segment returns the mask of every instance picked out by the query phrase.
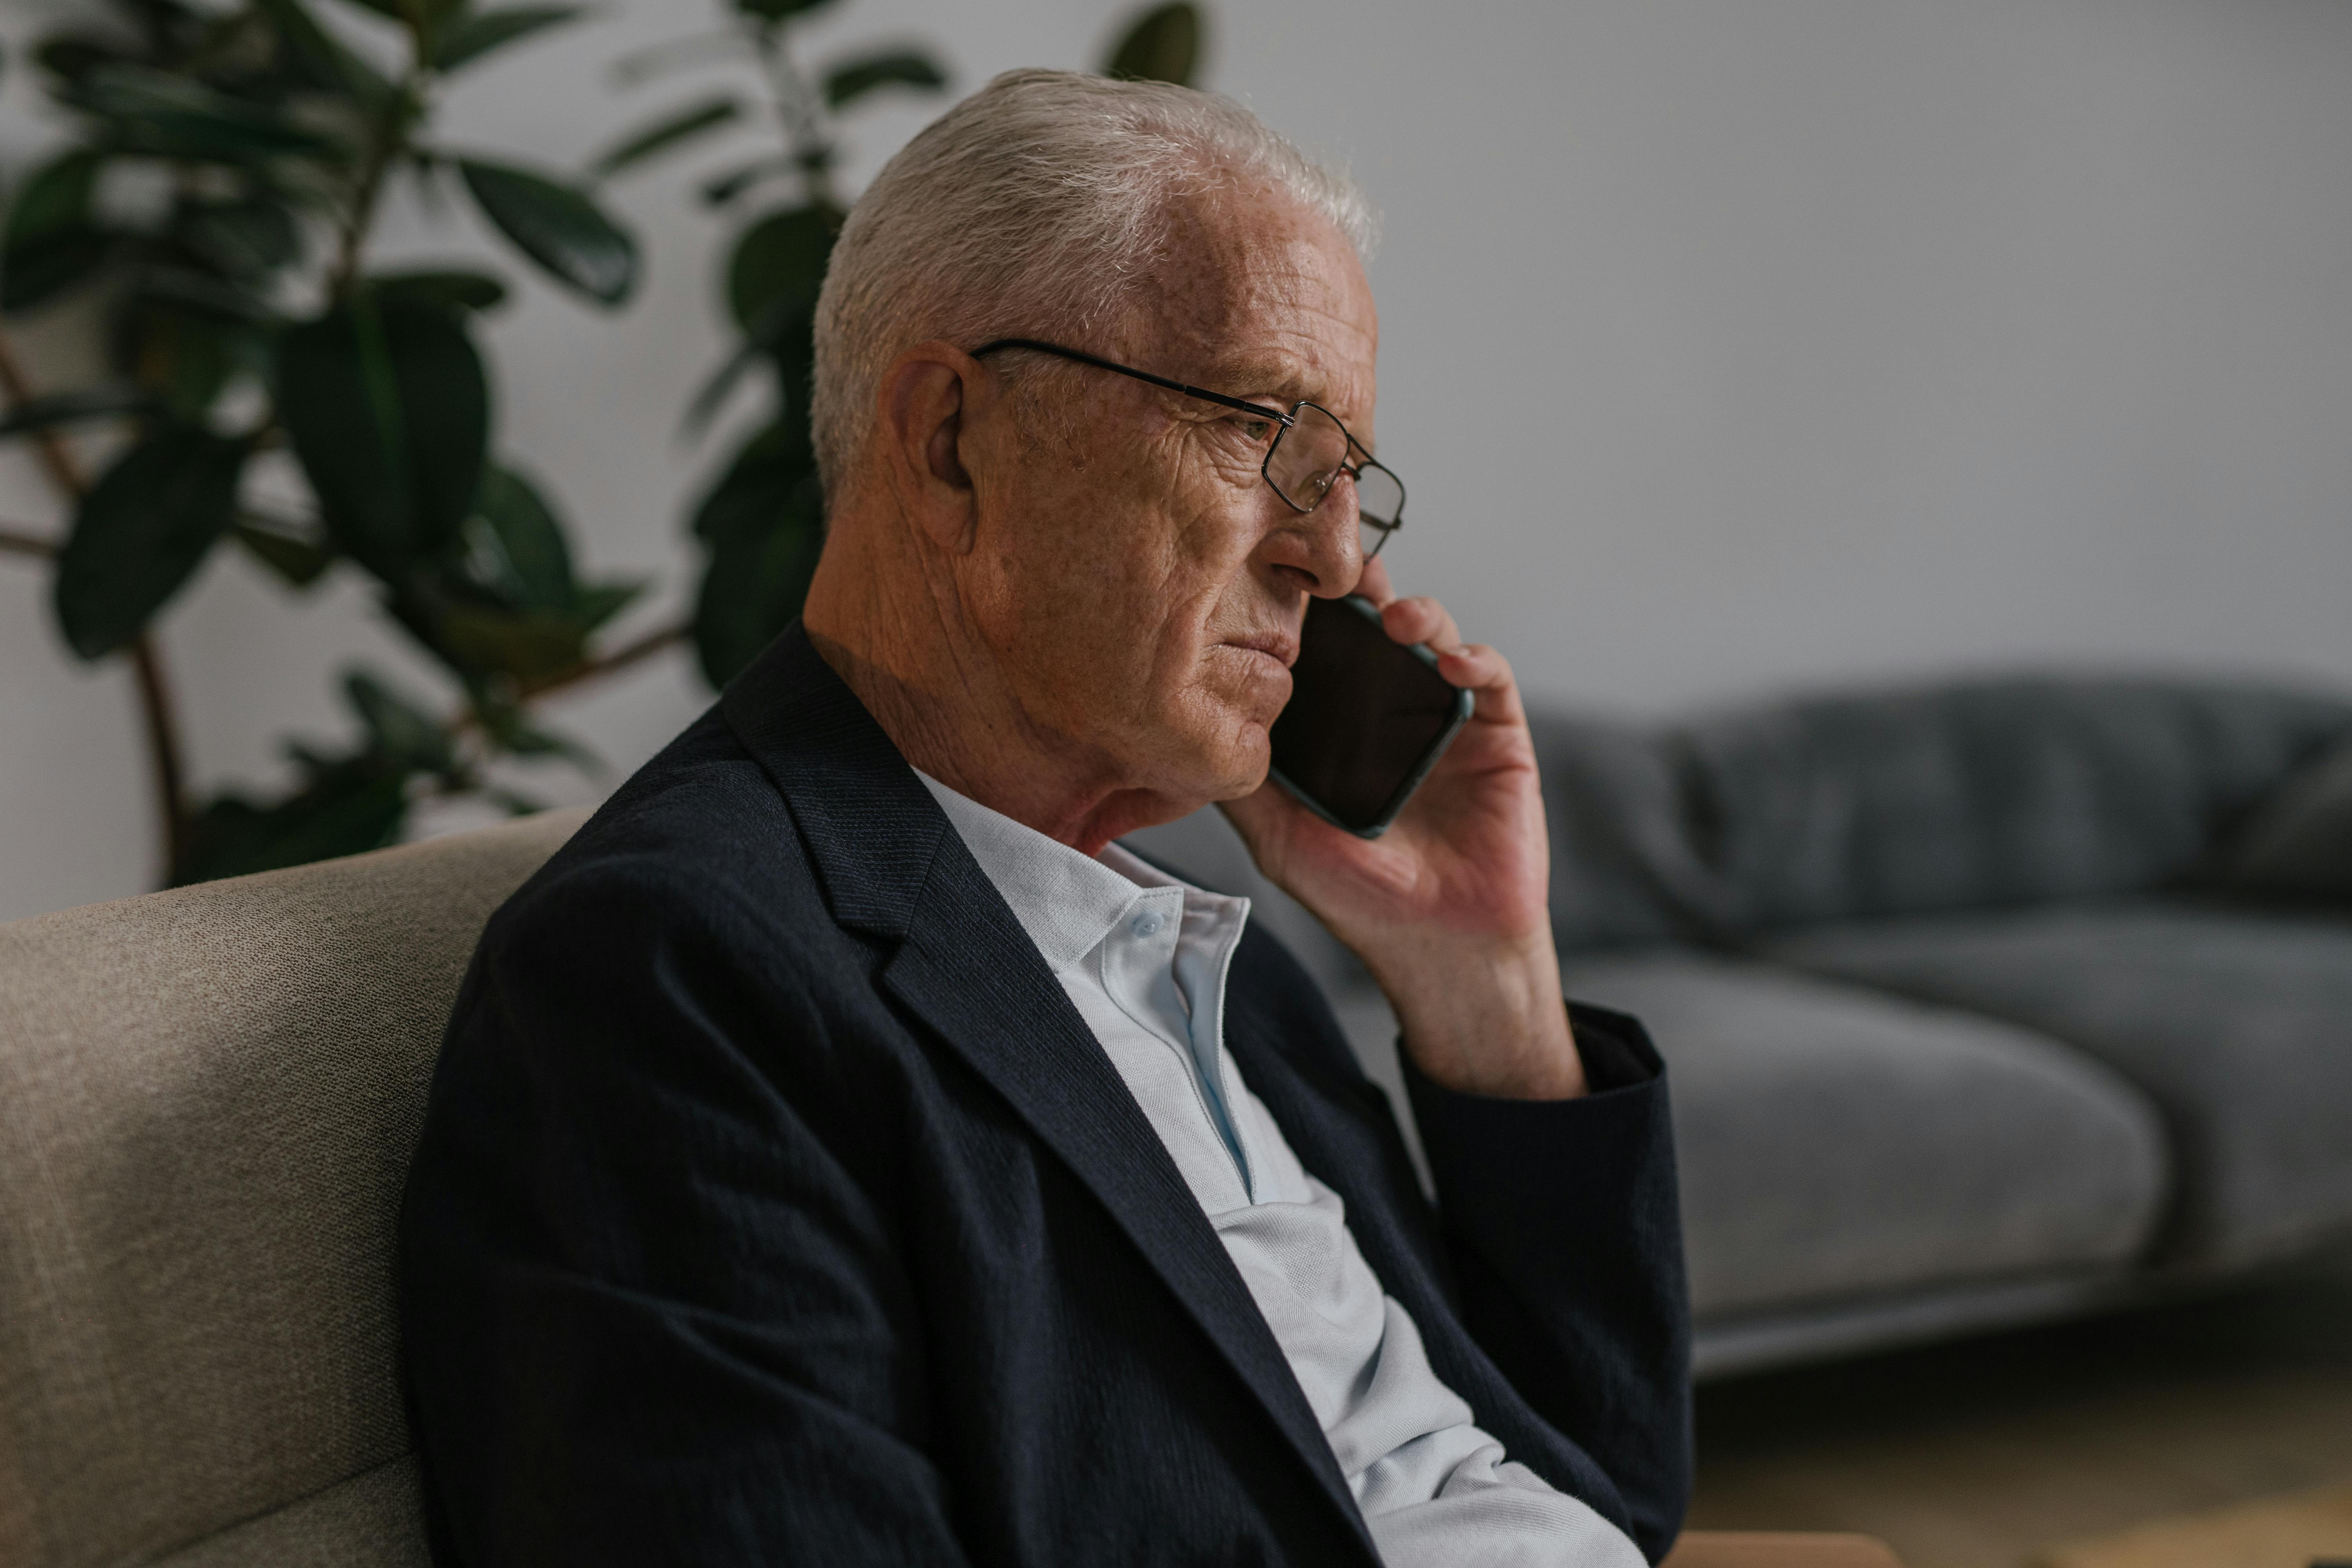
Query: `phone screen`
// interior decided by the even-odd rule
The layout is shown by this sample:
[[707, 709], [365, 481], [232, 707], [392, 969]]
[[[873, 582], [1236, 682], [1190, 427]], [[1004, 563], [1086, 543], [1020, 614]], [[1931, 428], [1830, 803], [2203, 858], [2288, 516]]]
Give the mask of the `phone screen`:
[[1319, 815], [1359, 837], [1372, 837], [1384, 831], [1470, 713], [1471, 695], [1444, 680], [1428, 649], [1396, 643], [1386, 635], [1375, 606], [1361, 597], [1309, 600], [1289, 701], [1270, 730], [1273, 776]]

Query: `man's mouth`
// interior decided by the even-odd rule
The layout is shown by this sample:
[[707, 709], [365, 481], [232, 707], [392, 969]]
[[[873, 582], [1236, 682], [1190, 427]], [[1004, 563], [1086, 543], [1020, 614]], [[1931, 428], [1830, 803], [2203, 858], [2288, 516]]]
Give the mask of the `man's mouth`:
[[1263, 632], [1225, 638], [1224, 646], [1235, 647], [1264, 654], [1275, 659], [1286, 669], [1294, 664], [1300, 649], [1297, 635], [1278, 632]]

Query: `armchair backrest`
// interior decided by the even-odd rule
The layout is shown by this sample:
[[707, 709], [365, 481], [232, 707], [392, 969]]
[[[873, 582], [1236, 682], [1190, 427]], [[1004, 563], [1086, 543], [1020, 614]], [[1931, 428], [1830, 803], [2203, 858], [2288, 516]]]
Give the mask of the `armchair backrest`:
[[584, 814], [564, 811], [370, 855], [78, 909], [0, 926], [0, 1563], [53, 1565], [145, 1563], [422, 1564], [426, 1557], [398, 1384], [391, 1265], [396, 1208], [448, 1010], [480, 929], [490, 913], [571, 834]]

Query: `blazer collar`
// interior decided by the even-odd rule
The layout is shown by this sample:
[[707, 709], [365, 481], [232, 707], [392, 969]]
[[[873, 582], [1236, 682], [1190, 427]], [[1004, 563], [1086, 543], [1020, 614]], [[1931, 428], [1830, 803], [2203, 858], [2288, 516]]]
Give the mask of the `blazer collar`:
[[844, 926], [898, 940], [906, 937], [932, 861], [948, 834], [948, 823], [894, 744], [848, 687], [816, 651], [797, 620], [723, 689], [719, 704], [730, 727], [790, 803], [835, 915]]
[[1267, 1410], [1361, 1545], [1366, 1562], [1377, 1560], [1368, 1532], [1320, 1427], [1262, 1315], [1163, 1145], [1040, 954], [911, 767], [795, 623], [728, 686], [719, 701], [726, 721], [788, 801], [837, 921], [900, 944], [883, 968], [882, 982], [992, 1085], [1102, 1205]]

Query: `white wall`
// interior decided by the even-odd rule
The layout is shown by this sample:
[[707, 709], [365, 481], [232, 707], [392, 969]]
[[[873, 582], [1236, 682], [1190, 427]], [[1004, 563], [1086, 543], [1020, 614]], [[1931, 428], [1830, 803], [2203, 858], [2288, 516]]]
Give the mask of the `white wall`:
[[[1591, 0], [1571, 5], [1215, 0], [1215, 79], [1286, 132], [1349, 161], [1385, 209], [1381, 446], [1413, 491], [1395, 566], [1510, 652], [1538, 697], [1646, 710], [1798, 684], [2029, 662], [2273, 670], [2352, 682], [2352, 15], [2339, 0]], [[677, 542], [680, 500], [713, 454], [675, 439], [677, 412], [720, 348], [706, 289], [718, 233], [687, 195], [705, 159], [661, 169], [621, 194], [651, 262], [647, 288], [616, 321], [534, 288], [495, 325], [502, 437], [569, 504], [595, 567], [659, 574], [668, 589], [634, 625], [674, 613], [691, 565]], [[57, 650], [37, 573], [0, 558], [0, 919], [139, 889], [155, 859], [127, 677], [73, 668]], [[340, 661], [361, 653], [432, 689], [348, 584], [294, 601], [226, 553], [163, 627], [203, 782], [267, 777], [282, 731], [341, 732], [329, 685]], [[605, 18], [470, 79], [448, 100], [448, 136], [572, 163], [624, 121], [689, 89], [614, 95], [599, 67], [636, 42], [694, 28], [708, 13], [688, 0], [607, 0]], [[1090, 62], [1121, 6], [1100, 0], [841, 0], [812, 52], [904, 34], [935, 41], [968, 87], [1009, 66]], [[677, 658], [567, 702], [557, 716], [626, 768], [650, 752], [706, 700]], [[490, 247], [465, 214], [401, 215], [386, 253], [457, 256]], [[861, 178], [933, 110], [908, 103], [860, 121], [851, 174]], [[13, 69], [0, 101], [0, 146], [15, 167], [34, 134], [27, 73]], [[0, 460], [0, 520], [47, 521], [48, 502], [21, 459]], [[74, 323], [46, 322], [29, 346], [54, 371], [74, 361]], [[16, 38], [70, 5], [19, 3], [4, 29]]]

